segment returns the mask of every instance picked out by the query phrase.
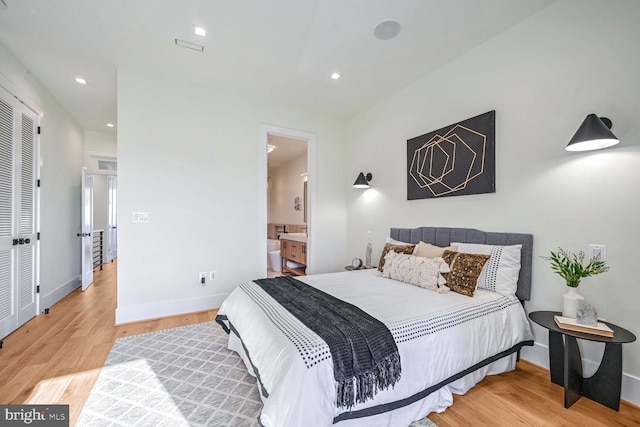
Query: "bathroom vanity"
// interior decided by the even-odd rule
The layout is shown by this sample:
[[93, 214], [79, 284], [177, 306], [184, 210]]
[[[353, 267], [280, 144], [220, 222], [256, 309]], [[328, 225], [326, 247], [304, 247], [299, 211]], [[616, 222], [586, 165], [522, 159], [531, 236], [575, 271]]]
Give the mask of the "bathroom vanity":
[[[293, 233], [281, 236], [280, 243], [280, 253], [282, 261], [282, 273], [289, 273], [298, 276], [306, 274], [307, 254], [307, 248], [306, 235], [296, 235]], [[292, 263], [288, 263], [289, 260]]]

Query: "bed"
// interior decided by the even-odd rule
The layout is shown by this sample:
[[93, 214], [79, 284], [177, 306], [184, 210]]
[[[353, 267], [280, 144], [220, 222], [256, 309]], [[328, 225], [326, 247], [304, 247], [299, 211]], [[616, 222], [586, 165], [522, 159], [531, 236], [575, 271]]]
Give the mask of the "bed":
[[516, 355], [524, 345], [533, 345], [533, 336], [522, 305], [530, 297], [532, 250], [533, 237], [529, 234], [485, 232], [473, 229], [430, 227], [411, 228], [391, 228], [390, 239], [411, 244], [425, 242], [444, 248], [455, 242], [493, 248], [489, 259], [499, 259], [503, 248], [519, 247], [519, 269], [511, 272], [516, 282], [513, 294], [498, 293], [485, 289], [477, 289], [471, 297], [454, 292], [440, 293], [383, 277], [375, 269], [304, 276], [296, 279], [359, 308], [384, 324], [393, 337], [401, 360], [402, 372], [398, 381], [391, 387], [379, 390], [372, 398], [345, 407], [336, 404], [336, 385], [332, 355], [325, 341], [289, 312], [254, 281], [239, 285], [223, 303], [216, 319], [229, 334], [229, 348], [241, 356], [250, 374], [255, 375], [264, 405], [258, 421], [265, 427], [306, 426], [407, 426], [433, 412], [441, 412], [453, 403], [452, 394], [464, 394], [487, 375], [499, 374], [515, 369]]

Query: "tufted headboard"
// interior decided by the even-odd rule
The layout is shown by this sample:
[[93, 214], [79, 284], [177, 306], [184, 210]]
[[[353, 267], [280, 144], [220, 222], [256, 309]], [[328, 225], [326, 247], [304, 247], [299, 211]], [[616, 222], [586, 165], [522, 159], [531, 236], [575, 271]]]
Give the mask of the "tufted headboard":
[[521, 268], [519, 274], [516, 294], [520, 300], [529, 300], [531, 291], [531, 280], [533, 245], [533, 236], [529, 234], [494, 232], [486, 232], [475, 229], [461, 228], [431, 227], [408, 228], [391, 228], [390, 238], [401, 241], [416, 244], [421, 241], [443, 247], [448, 246], [452, 242], [456, 242], [499, 245], [509, 245], [522, 244], [521, 259]]

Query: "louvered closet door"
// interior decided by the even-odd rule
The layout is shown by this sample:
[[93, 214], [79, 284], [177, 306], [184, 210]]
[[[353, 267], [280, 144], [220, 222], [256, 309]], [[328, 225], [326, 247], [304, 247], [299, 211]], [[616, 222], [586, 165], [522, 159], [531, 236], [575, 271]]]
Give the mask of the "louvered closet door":
[[14, 110], [13, 106], [0, 97], [0, 339], [18, 327], [16, 298], [17, 293], [14, 285], [15, 267], [15, 252], [13, 243], [15, 209], [13, 201], [14, 197]]
[[36, 191], [37, 169], [37, 115], [0, 88], [0, 338], [4, 337], [33, 317], [37, 314], [36, 278], [37, 274], [37, 237], [36, 232], [37, 224], [38, 200]]
[[24, 243], [18, 244], [17, 269], [18, 275], [17, 279], [18, 291], [18, 326], [22, 325], [36, 315], [36, 285], [35, 281], [36, 265], [36, 246], [37, 242], [36, 231], [36, 135], [36, 115], [28, 110], [20, 112], [20, 134], [18, 140], [20, 140], [18, 173], [20, 177], [20, 183], [17, 196], [18, 238]]

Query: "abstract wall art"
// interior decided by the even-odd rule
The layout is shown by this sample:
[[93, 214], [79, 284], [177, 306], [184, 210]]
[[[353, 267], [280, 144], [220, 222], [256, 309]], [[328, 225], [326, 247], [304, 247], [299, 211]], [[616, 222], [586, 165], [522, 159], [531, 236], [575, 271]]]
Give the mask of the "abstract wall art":
[[407, 141], [407, 200], [489, 193], [495, 193], [495, 111], [491, 111], [408, 140]]

